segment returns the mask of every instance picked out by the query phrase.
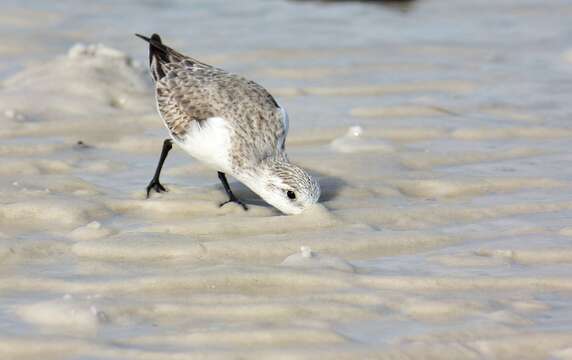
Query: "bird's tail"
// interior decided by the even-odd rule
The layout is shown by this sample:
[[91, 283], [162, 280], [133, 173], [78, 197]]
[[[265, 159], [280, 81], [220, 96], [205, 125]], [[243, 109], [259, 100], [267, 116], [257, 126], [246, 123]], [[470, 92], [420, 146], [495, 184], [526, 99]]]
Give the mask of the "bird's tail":
[[185, 56], [163, 44], [159, 34], [153, 34], [150, 38], [139, 34], [134, 34], [149, 43], [149, 60], [151, 72], [153, 78], [156, 82], [165, 76], [165, 65], [174, 62], [182, 61], [185, 57]]

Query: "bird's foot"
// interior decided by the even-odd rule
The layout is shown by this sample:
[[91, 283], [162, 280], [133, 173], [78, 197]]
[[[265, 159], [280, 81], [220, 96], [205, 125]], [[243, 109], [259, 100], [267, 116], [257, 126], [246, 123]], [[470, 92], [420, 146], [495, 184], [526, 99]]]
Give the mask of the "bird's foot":
[[241, 201], [235, 197], [234, 197], [224, 202], [219, 204], [219, 207], [222, 207], [228, 203], [229, 203], [233, 202], [239, 204], [246, 212], [248, 209], [248, 208], [246, 204], [245, 204]]
[[149, 184], [146, 189], [148, 199], [150, 197], [150, 193], [152, 189], [156, 191], [158, 193], [167, 192], [168, 190], [160, 183], [158, 179], [153, 179]]

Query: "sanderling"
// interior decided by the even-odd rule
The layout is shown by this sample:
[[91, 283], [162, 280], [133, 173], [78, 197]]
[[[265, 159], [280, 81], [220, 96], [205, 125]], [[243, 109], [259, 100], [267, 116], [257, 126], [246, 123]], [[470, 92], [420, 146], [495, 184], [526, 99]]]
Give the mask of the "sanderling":
[[182, 54], [164, 45], [159, 35], [153, 34], [150, 38], [135, 34], [149, 43], [149, 57], [151, 74], [155, 82], [157, 108], [172, 138], [164, 140], [161, 156], [152, 180], [147, 187], [147, 198], [152, 189], [158, 192], [166, 191], [159, 178], [163, 164], [174, 142], [192, 156], [216, 170], [229, 199], [220, 206], [230, 202], [238, 203], [247, 211], [247, 206], [237, 199], [231, 190], [225, 174], [233, 176], [260, 196], [267, 202], [287, 214], [301, 213], [305, 208], [318, 201], [320, 190], [318, 183], [303, 169], [290, 163], [285, 152], [285, 142], [288, 130], [288, 115], [267, 90], [258, 84], [245, 78], [214, 67]]

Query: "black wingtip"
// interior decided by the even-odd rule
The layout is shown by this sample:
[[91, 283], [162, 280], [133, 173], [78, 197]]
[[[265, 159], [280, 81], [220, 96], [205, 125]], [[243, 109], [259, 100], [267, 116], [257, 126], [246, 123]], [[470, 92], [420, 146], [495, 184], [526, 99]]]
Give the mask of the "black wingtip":
[[156, 33], [152, 34], [150, 38], [140, 34], [136, 33], [134, 35], [150, 43], [155, 45], [159, 44], [163, 44], [162, 43], [161, 37], [157, 34]]
[[148, 42], [150, 42], [151, 39], [143, 35], [136, 33], [134, 35]]
[[162, 44], [162, 40], [160, 36], [158, 34], [154, 33], [153, 35], [152, 33], [151, 40], [152, 40], [158, 43]]
[[141, 34], [135, 33], [135, 37], [136, 36], [144, 40], [149, 43], [149, 62], [153, 79], [156, 81], [164, 77], [165, 73], [162, 67], [162, 62], [167, 63], [170, 61], [169, 54], [170, 52], [174, 52], [163, 44], [159, 35], [155, 33], [150, 36], [152, 37], [147, 37]]

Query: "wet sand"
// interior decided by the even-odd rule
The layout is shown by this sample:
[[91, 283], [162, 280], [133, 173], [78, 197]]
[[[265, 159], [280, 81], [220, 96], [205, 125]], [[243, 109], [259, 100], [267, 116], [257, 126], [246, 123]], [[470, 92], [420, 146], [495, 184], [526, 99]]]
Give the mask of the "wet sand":
[[[568, 76], [572, 70], [567, 22], [562, 19], [572, 11], [568, 2], [419, 1], [406, 14], [372, 4], [336, 4], [248, 1], [241, 6], [213, 2], [195, 5], [152, 3], [90, 4], [80, 9], [65, 2], [56, 10], [37, 2], [32, 10], [23, 10], [10, 0], [0, 20], [0, 28], [16, 32], [2, 46], [0, 105], [0, 359], [204, 359], [251, 358], [292, 359], [421, 358], [572, 359], [572, 156]], [[144, 190], [152, 175], [166, 133], [156, 112], [146, 65], [146, 45], [131, 35], [135, 32], [160, 32], [168, 43], [203, 60], [243, 74], [265, 85], [289, 111], [291, 123], [287, 146], [291, 159], [319, 177], [323, 191], [321, 203], [300, 216], [283, 216], [235, 181], [230, 184], [250, 206], [248, 213], [233, 204], [217, 207], [226, 198], [214, 172], [175, 149], [167, 160], [163, 181], [170, 191], [146, 200]], [[209, 19], [220, 21], [220, 26], [205, 34]]]

